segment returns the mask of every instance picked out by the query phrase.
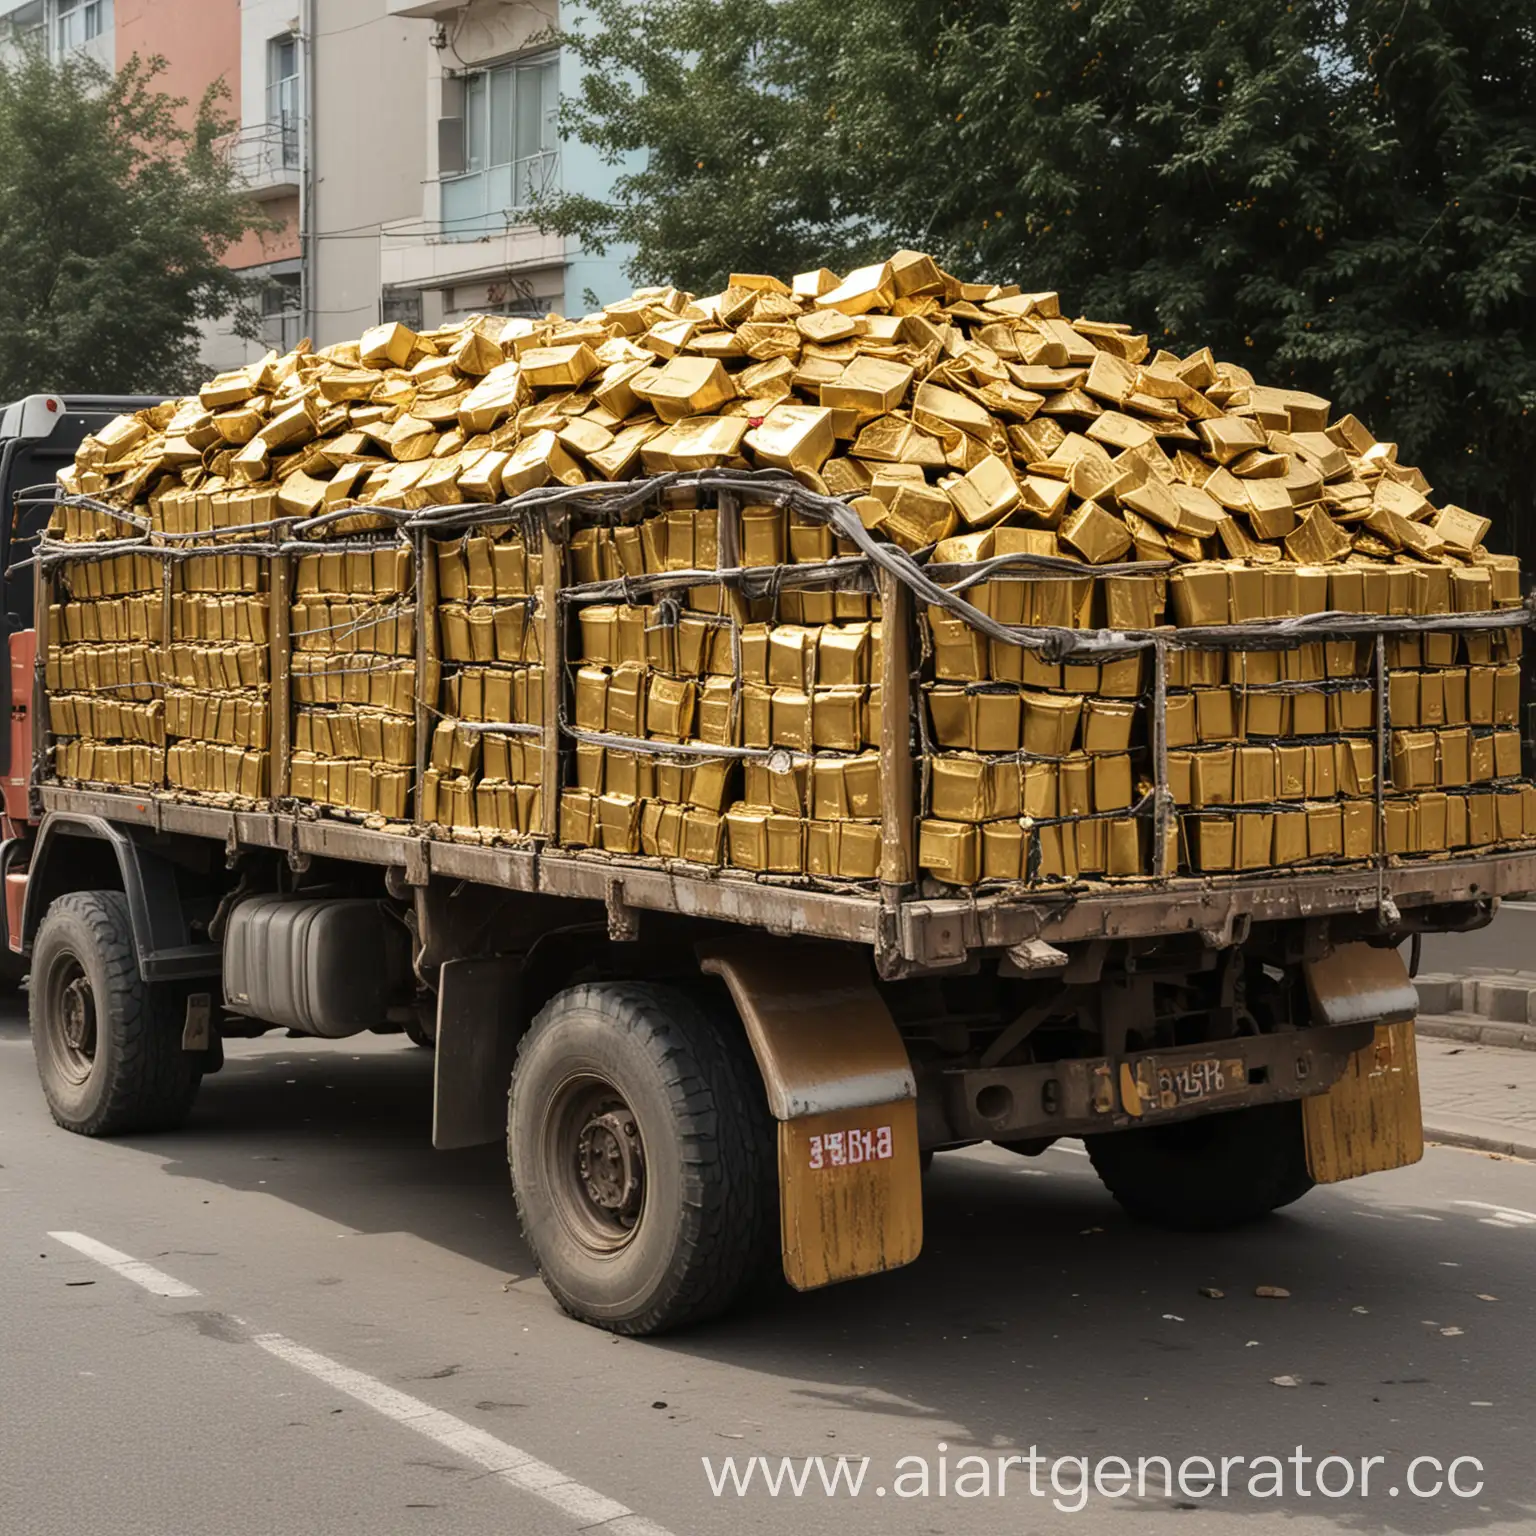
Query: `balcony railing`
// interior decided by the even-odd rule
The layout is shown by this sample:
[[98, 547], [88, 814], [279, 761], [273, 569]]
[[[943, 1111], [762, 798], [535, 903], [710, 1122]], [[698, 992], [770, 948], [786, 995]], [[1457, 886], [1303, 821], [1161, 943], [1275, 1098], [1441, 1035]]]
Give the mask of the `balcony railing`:
[[441, 238], [446, 241], [480, 239], [516, 228], [536, 224], [539, 204], [560, 186], [560, 158], [558, 150], [548, 150], [504, 164], [458, 177], [446, 178], [441, 183]]
[[226, 160], [255, 197], [284, 195], [298, 191], [301, 169], [301, 157], [299, 124], [296, 118], [285, 117], [281, 120], [247, 127], [225, 139], [222, 146]]

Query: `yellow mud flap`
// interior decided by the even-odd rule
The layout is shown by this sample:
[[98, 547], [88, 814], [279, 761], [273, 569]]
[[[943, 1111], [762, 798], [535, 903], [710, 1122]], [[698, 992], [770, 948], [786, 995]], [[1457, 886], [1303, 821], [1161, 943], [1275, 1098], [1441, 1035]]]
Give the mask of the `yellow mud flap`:
[[851, 946], [751, 935], [700, 945], [701, 968], [724, 979], [738, 1008], [762, 1074], [771, 1111], [777, 1120], [782, 1251], [785, 1276], [799, 1290], [898, 1268], [918, 1257], [922, 1238], [921, 1181], [914, 1076], [900, 1035], [872, 980], [867, 953]]
[[1307, 967], [1307, 979], [1315, 1019], [1331, 1023], [1357, 1023], [1377, 1018], [1373, 1041], [1354, 1053], [1341, 1079], [1325, 1092], [1303, 1100], [1307, 1160], [1310, 1173], [1318, 1183], [1330, 1183], [1413, 1164], [1423, 1157], [1424, 1145], [1413, 1014], [1417, 999], [1398, 952], [1354, 943]]

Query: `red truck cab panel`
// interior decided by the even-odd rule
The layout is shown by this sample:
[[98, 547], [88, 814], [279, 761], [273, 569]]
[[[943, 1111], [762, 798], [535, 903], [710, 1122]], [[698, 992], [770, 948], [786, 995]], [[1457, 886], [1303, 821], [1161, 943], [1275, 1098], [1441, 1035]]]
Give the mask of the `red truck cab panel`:
[[29, 820], [29, 788], [33, 750], [32, 705], [37, 631], [29, 629], [10, 635], [9, 640], [10, 689], [11, 704], [9, 727], [10, 754], [9, 768], [3, 779], [4, 814], [19, 827]]

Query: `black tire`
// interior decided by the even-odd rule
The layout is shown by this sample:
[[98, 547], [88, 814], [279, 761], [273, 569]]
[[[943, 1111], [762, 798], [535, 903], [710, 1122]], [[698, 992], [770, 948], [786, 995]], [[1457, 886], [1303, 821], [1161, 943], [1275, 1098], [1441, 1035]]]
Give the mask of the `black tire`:
[[139, 975], [126, 898], [116, 891], [70, 893], [54, 901], [43, 921], [33, 951], [28, 1013], [36, 1063], [48, 1107], [57, 1125], [80, 1134], [98, 1136], [172, 1128], [186, 1119], [201, 1078], [201, 1058], [181, 1049], [185, 989], [147, 985]]
[[680, 989], [619, 981], [579, 985], [556, 995], [541, 1011], [520, 1043], [509, 1103], [509, 1157], [521, 1227], [552, 1295], [567, 1313], [610, 1331], [631, 1335], [656, 1334], [716, 1316], [757, 1288], [779, 1264], [775, 1131], [757, 1069], [739, 1022], [725, 1008], [705, 1004]]
[[1220, 1231], [1254, 1221], [1301, 1198], [1314, 1186], [1306, 1162], [1301, 1103], [1295, 1102], [1259, 1106], [1155, 1127], [1102, 1134], [1085, 1138], [1092, 1164], [1110, 1194], [1133, 1218], [1168, 1229], [1186, 1231]]
[[420, 1048], [435, 1051], [435, 1038], [427, 1032], [418, 1018], [408, 1018], [403, 1022], [402, 1031], [411, 1044]]

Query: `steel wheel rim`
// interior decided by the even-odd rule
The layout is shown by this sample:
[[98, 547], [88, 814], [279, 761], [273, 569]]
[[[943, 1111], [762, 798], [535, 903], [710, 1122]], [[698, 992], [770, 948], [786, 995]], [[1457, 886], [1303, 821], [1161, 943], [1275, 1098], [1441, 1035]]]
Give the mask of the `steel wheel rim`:
[[72, 956], [61, 957], [49, 976], [46, 1003], [47, 1036], [54, 1063], [60, 1074], [73, 1086], [84, 1085], [94, 1070], [99, 1041], [99, 1024], [96, 1003], [89, 979], [80, 963]]
[[606, 1258], [627, 1248], [642, 1224], [648, 1199], [644, 1145], [638, 1121], [622, 1092], [606, 1076], [587, 1070], [565, 1077], [549, 1098], [542, 1120], [540, 1143], [544, 1180], [553, 1207], [570, 1238], [591, 1254]]

